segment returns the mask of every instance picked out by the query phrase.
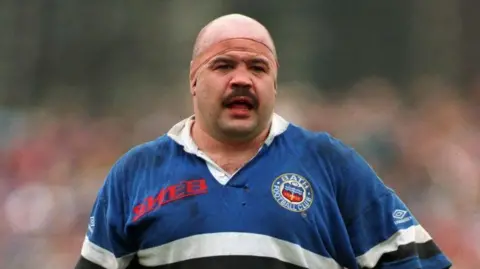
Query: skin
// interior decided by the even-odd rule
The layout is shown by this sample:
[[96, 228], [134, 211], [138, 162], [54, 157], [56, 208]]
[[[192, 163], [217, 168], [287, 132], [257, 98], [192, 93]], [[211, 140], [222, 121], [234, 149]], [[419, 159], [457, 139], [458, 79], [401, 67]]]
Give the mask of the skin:
[[[218, 55], [198, 69], [190, 90], [192, 95], [195, 119], [192, 129], [192, 137], [199, 148], [227, 170], [234, 170], [240, 168], [235, 166], [240, 166], [254, 155], [267, 137], [276, 99], [276, 68], [263, 56], [241, 51], [230, 51], [222, 55]], [[266, 28], [258, 22], [248, 17], [236, 14], [219, 17], [205, 26], [198, 35], [194, 48], [193, 57], [201, 53], [212, 44], [225, 39], [239, 37], [250, 38], [265, 43], [272, 51], [276, 51], [273, 42]], [[225, 103], [234, 92], [257, 101], [257, 106], [240, 115], [225, 107]], [[230, 163], [232, 167], [227, 167], [223, 163]]]

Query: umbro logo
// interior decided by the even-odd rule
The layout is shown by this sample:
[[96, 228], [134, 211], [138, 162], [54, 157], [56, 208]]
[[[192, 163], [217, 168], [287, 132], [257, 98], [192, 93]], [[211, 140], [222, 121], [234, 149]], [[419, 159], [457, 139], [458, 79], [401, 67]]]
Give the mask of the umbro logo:
[[94, 231], [95, 223], [95, 217], [91, 216], [93, 217], [90, 217], [89, 223], [88, 225], [88, 229], [90, 232], [91, 233], [95, 232]]
[[408, 211], [404, 210], [397, 209], [392, 213], [392, 217], [395, 219], [394, 223], [397, 224], [399, 224], [407, 222], [411, 220], [412, 218], [413, 217], [408, 214]]
[[398, 209], [394, 211], [392, 215], [394, 217], [392, 218], [399, 219], [403, 219], [403, 218], [407, 213], [408, 212], [404, 210], [400, 210]]

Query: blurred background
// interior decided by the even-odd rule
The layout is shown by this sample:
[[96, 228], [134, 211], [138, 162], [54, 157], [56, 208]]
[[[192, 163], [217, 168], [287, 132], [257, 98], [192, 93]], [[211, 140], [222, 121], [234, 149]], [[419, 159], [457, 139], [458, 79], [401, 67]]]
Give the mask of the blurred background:
[[281, 66], [277, 112], [293, 122], [315, 131], [327, 131], [353, 146], [370, 162], [387, 184], [394, 188], [459, 269], [480, 268], [480, 32], [480, 1], [447, 0], [349, 1], [305, 0], [301, 1], [203, 0], [84, 1], [76, 0], [2, 0], [0, 6], [0, 199], [0, 269], [57, 269], [72, 268], [78, 257], [86, 229], [91, 206], [108, 170], [115, 160], [132, 146], [159, 137], [174, 124], [192, 113], [188, 85], [188, 70], [193, 42], [199, 30], [213, 18], [232, 12], [253, 16], [269, 28], [277, 46]]

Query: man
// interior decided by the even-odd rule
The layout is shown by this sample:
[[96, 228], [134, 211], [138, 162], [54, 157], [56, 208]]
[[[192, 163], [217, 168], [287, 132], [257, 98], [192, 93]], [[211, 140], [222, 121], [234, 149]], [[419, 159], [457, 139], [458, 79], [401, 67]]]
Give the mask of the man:
[[76, 268], [248, 268], [431, 268], [448, 268], [451, 264], [393, 191], [385, 186], [368, 165], [355, 151], [325, 133], [314, 133], [289, 123], [274, 112], [278, 66], [274, 44], [267, 30], [259, 22], [244, 16], [235, 14], [221, 17], [208, 24], [200, 33], [195, 44], [190, 75], [190, 91], [193, 98], [194, 115], [177, 124], [165, 135], [153, 141], [137, 146], [121, 157], [111, 170], [95, 202], [81, 256]]

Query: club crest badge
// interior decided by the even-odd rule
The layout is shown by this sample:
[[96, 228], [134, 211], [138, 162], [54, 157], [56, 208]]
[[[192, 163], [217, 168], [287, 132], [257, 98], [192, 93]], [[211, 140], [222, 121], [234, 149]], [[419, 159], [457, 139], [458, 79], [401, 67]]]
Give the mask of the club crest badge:
[[312, 205], [313, 201], [313, 191], [309, 182], [303, 177], [297, 174], [291, 173], [287, 173], [281, 175], [274, 180], [271, 187], [272, 195], [279, 205], [283, 207], [288, 210], [295, 212], [301, 212], [305, 211]]

